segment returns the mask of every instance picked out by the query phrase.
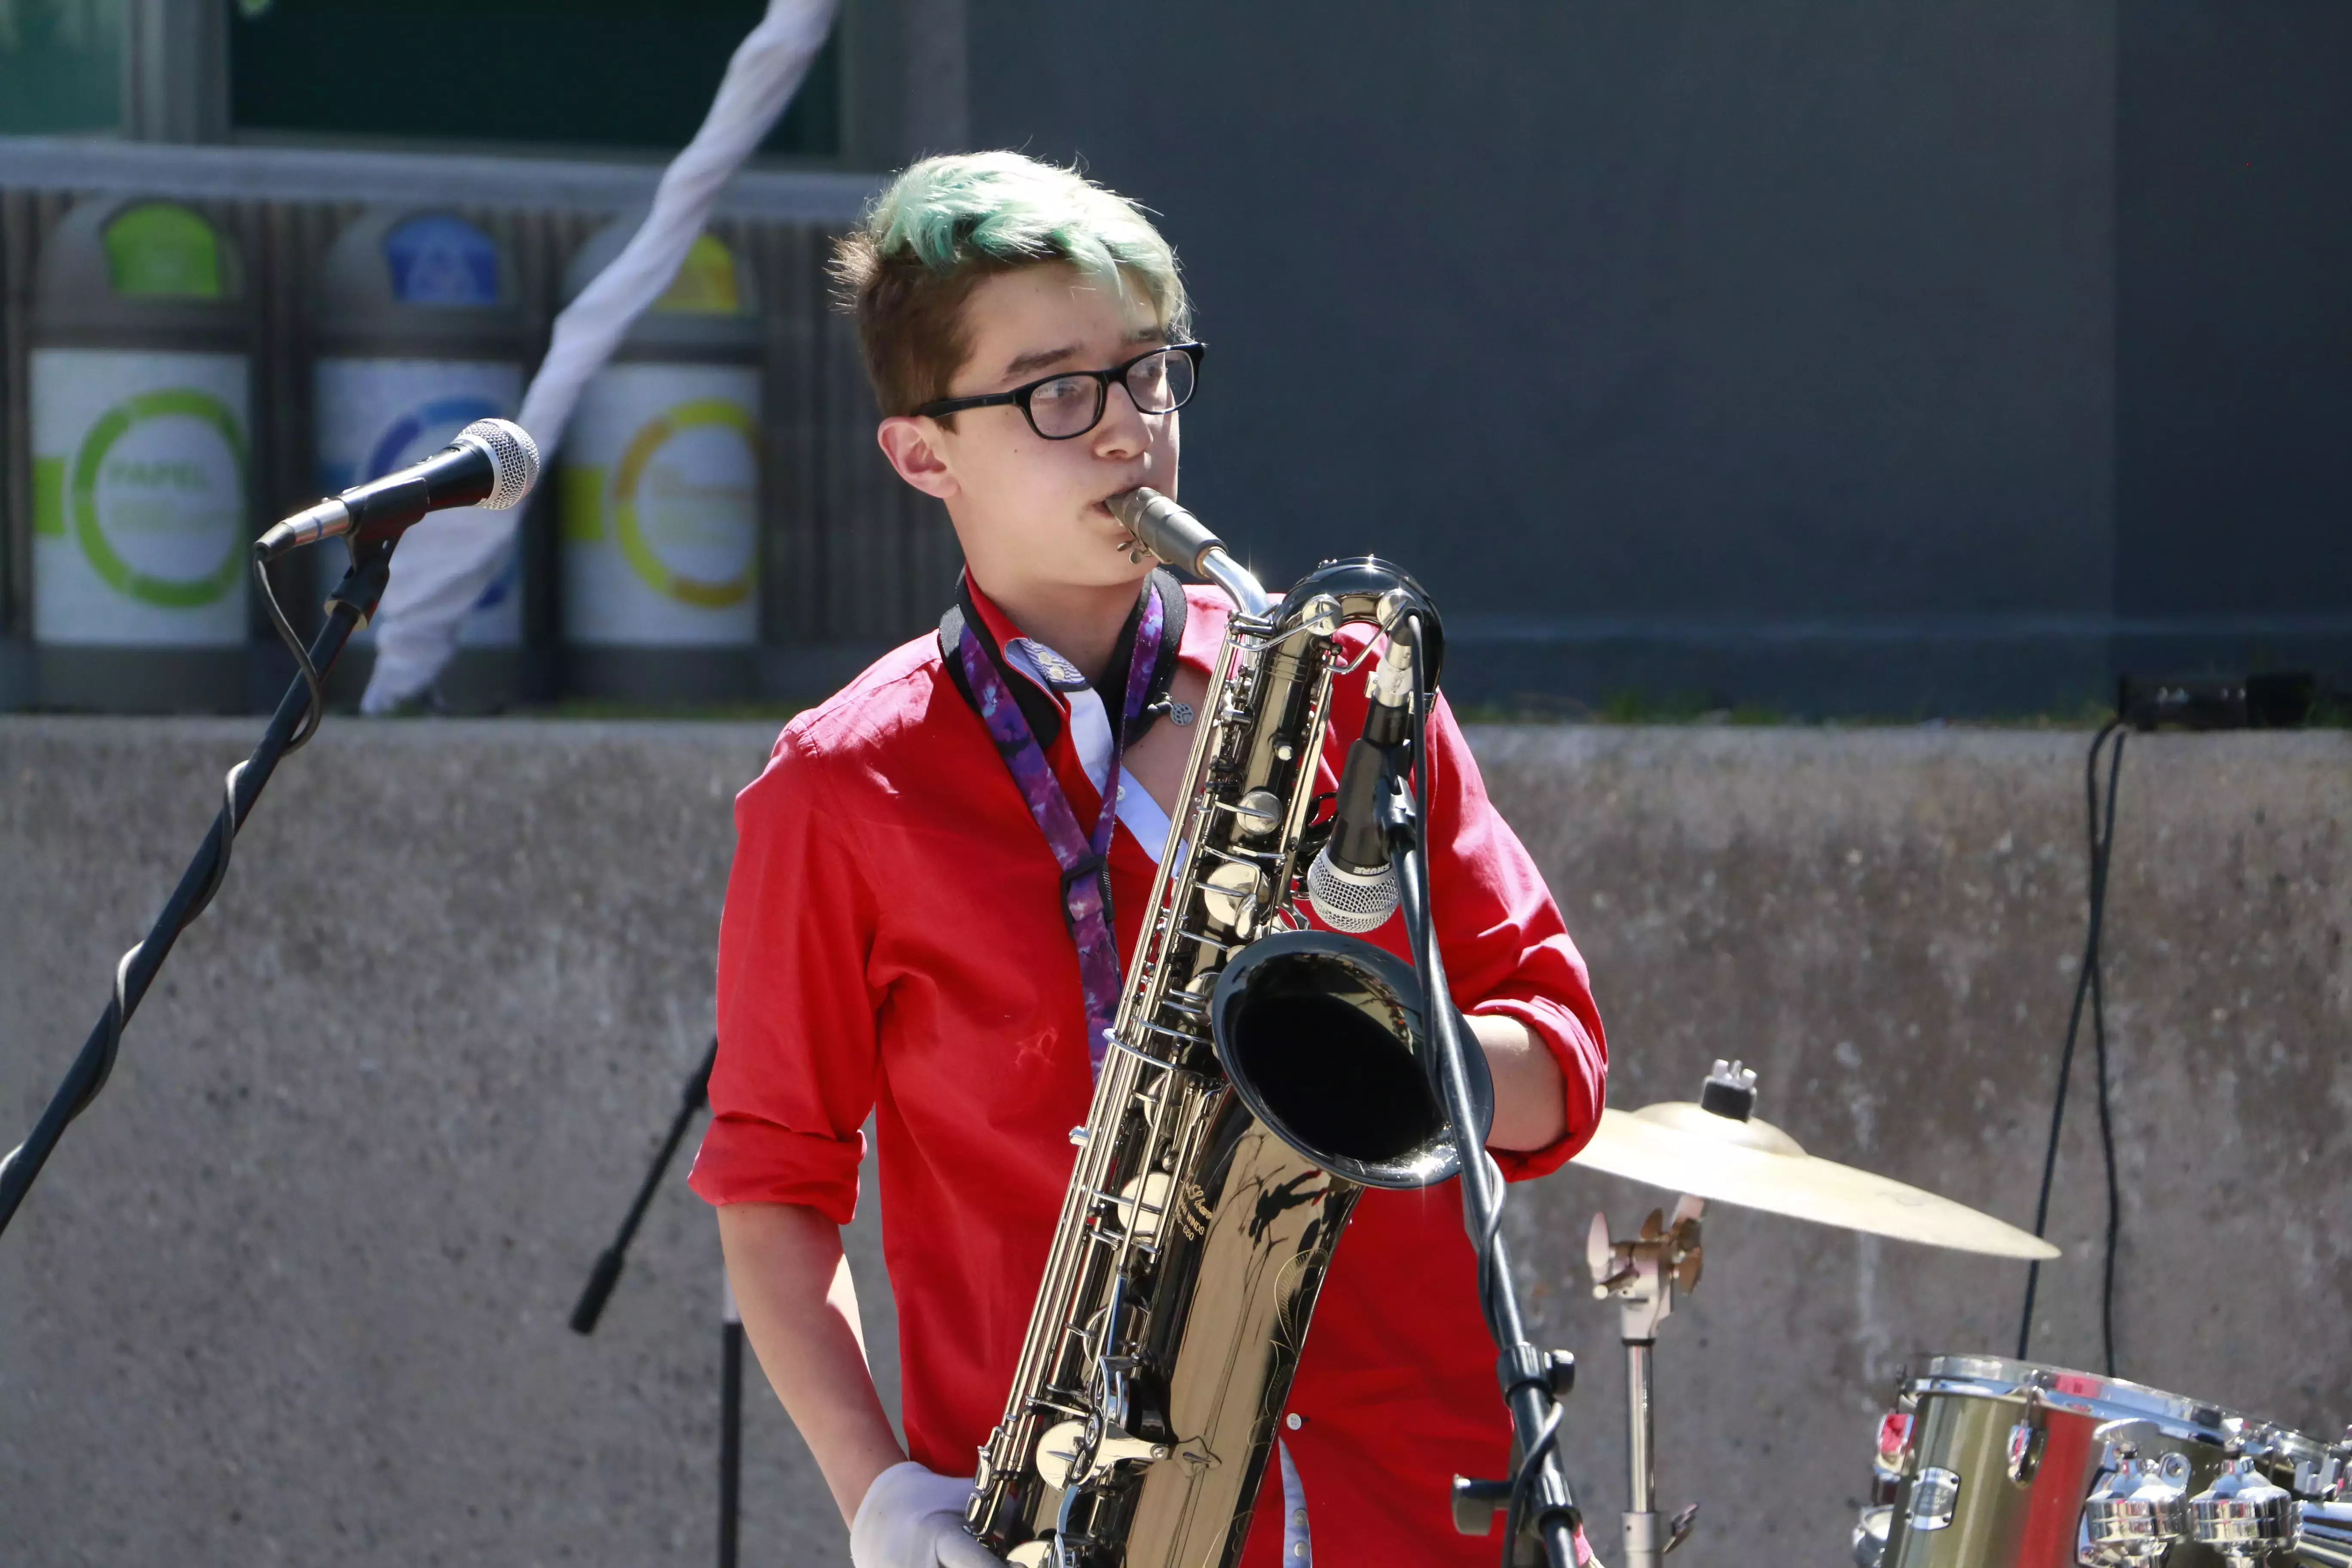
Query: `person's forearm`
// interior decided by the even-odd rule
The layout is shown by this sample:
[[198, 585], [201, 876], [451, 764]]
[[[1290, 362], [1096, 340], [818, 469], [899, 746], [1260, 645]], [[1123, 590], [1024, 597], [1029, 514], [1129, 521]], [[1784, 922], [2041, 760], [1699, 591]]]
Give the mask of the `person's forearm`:
[[1494, 1085], [1495, 1114], [1487, 1146], [1507, 1151], [1528, 1151], [1545, 1148], [1566, 1134], [1565, 1081], [1558, 1063], [1543, 1042], [1520, 1019], [1504, 1015], [1475, 1015], [1468, 1017], [1472, 1032], [1487, 1060]]
[[845, 1522], [852, 1519], [877, 1475], [906, 1459], [879, 1402], [866, 1359], [854, 1289], [835, 1225], [814, 1209], [791, 1205], [741, 1204], [720, 1207], [719, 1220], [727, 1268], [743, 1324], [769, 1381], [816, 1459]]

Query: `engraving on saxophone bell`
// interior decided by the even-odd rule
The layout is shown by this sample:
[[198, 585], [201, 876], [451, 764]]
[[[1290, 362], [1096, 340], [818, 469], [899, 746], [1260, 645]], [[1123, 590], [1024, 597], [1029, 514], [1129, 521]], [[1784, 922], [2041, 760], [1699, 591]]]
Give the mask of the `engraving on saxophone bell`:
[[1179, 1227], [1188, 1239], [1198, 1240], [1205, 1234], [1213, 1215], [1213, 1210], [1201, 1186], [1196, 1183], [1187, 1183], [1178, 1198], [1176, 1216]]

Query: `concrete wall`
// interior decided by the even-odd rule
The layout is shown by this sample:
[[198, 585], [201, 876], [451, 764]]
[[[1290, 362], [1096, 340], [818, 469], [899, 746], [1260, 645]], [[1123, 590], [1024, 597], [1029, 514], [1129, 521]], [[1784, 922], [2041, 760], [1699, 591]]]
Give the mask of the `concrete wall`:
[[[112, 1088], [70, 1135], [0, 1250], [0, 1556], [11, 1564], [613, 1564], [710, 1560], [718, 1257], [709, 1215], [676, 1179], [660, 1197], [602, 1331], [583, 1342], [562, 1324], [707, 1036], [711, 945], [730, 847], [729, 795], [757, 768], [770, 736], [755, 726], [339, 723], [287, 766], [247, 831], [220, 903], [188, 935], [131, 1030]], [[1617, 1104], [1689, 1097], [1711, 1056], [1739, 1054], [1763, 1072], [1763, 1113], [1814, 1150], [2027, 1219], [2081, 927], [2079, 733], [1526, 729], [1475, 732], [1494, 793], [1543, 864], [1592, 963], [1614, 1050]], [[2325, 1432], [2352, 1415], [2352, 1355], [2340, 1305], [2352, 1283], [2352, 1066], [2347, 1066], [2352, 740], [2333, 736], [2134, 740], [2126, 766], [2110, 954], [2117, 1137], [2126, 1183], [2117, 1324], [2125, 1374]], [[2022, 1270], [1720, 1208], [1709, 1219], [1706, 1281], [1666, 1329], [1661, 1356], [1664, 1500], [1705, 1500], [1689, 1564], [1841, 1563], [1875, 1413], [1906, 1354], [2011, 1346]], [[248, 725], [4, 719], [0, 732], [0, 1137], [25, 1127], [97, 1013], [114, 956], [144, 925], [202, 829]], [[1628, 1227], [1668, 1195], [1573, 1170], [1517, 1193], [1511, 1223], [1541, 1335], [1584, 1358], [1568, 1448], [1607, 1556], [1622, 1493], [1613, 1328], [1580, 1276], [1583, 1227], [1597, 1207]], [[840, 1532], [799, 1441], [761, 1394], [748, 1436], [746, 1563], [844, 1562]], [[2099, 1194], [2088, 1093], [2079, 1093], [2061, 1177], [2038, 1355], [2094, 1363]], [[869, 1211], [854, 1249], [878, 1309]]]

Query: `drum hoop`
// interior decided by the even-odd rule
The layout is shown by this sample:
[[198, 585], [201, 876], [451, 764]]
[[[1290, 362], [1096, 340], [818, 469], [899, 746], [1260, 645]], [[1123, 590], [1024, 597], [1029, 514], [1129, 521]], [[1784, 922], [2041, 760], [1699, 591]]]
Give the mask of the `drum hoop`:
[[[1979, 1356], [1937, 1356], [1927, 1362], [1924, 1374], [1905, 1380], [1903, 1393], [1914, 1397], [1928, 1394], [2018, 1400], [2101, 1420], [2133, 1419], [2180, 1429], [2172, 1436], [2224, 1445], [2236, 1431], [2253, 1431], [2267, 1425], [2233, 1410], [2124, 1380], [2043, 1364]], [[2075, 1392], [2056, 1386], [2061, 1378], [2094, 1388], [2096, 1392]]]

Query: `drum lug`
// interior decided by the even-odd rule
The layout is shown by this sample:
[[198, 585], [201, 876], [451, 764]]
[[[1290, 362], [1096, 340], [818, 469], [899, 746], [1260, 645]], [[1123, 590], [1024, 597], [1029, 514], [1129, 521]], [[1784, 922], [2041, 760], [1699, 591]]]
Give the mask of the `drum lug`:
[[2028, 1418], [2012, 1426], [2008, 1434], [2006, 1468], [2011, 1480], [2021, 1485], [2030, 1483], [2038, 1470], [2047, 1441], [2047, 1429]]

